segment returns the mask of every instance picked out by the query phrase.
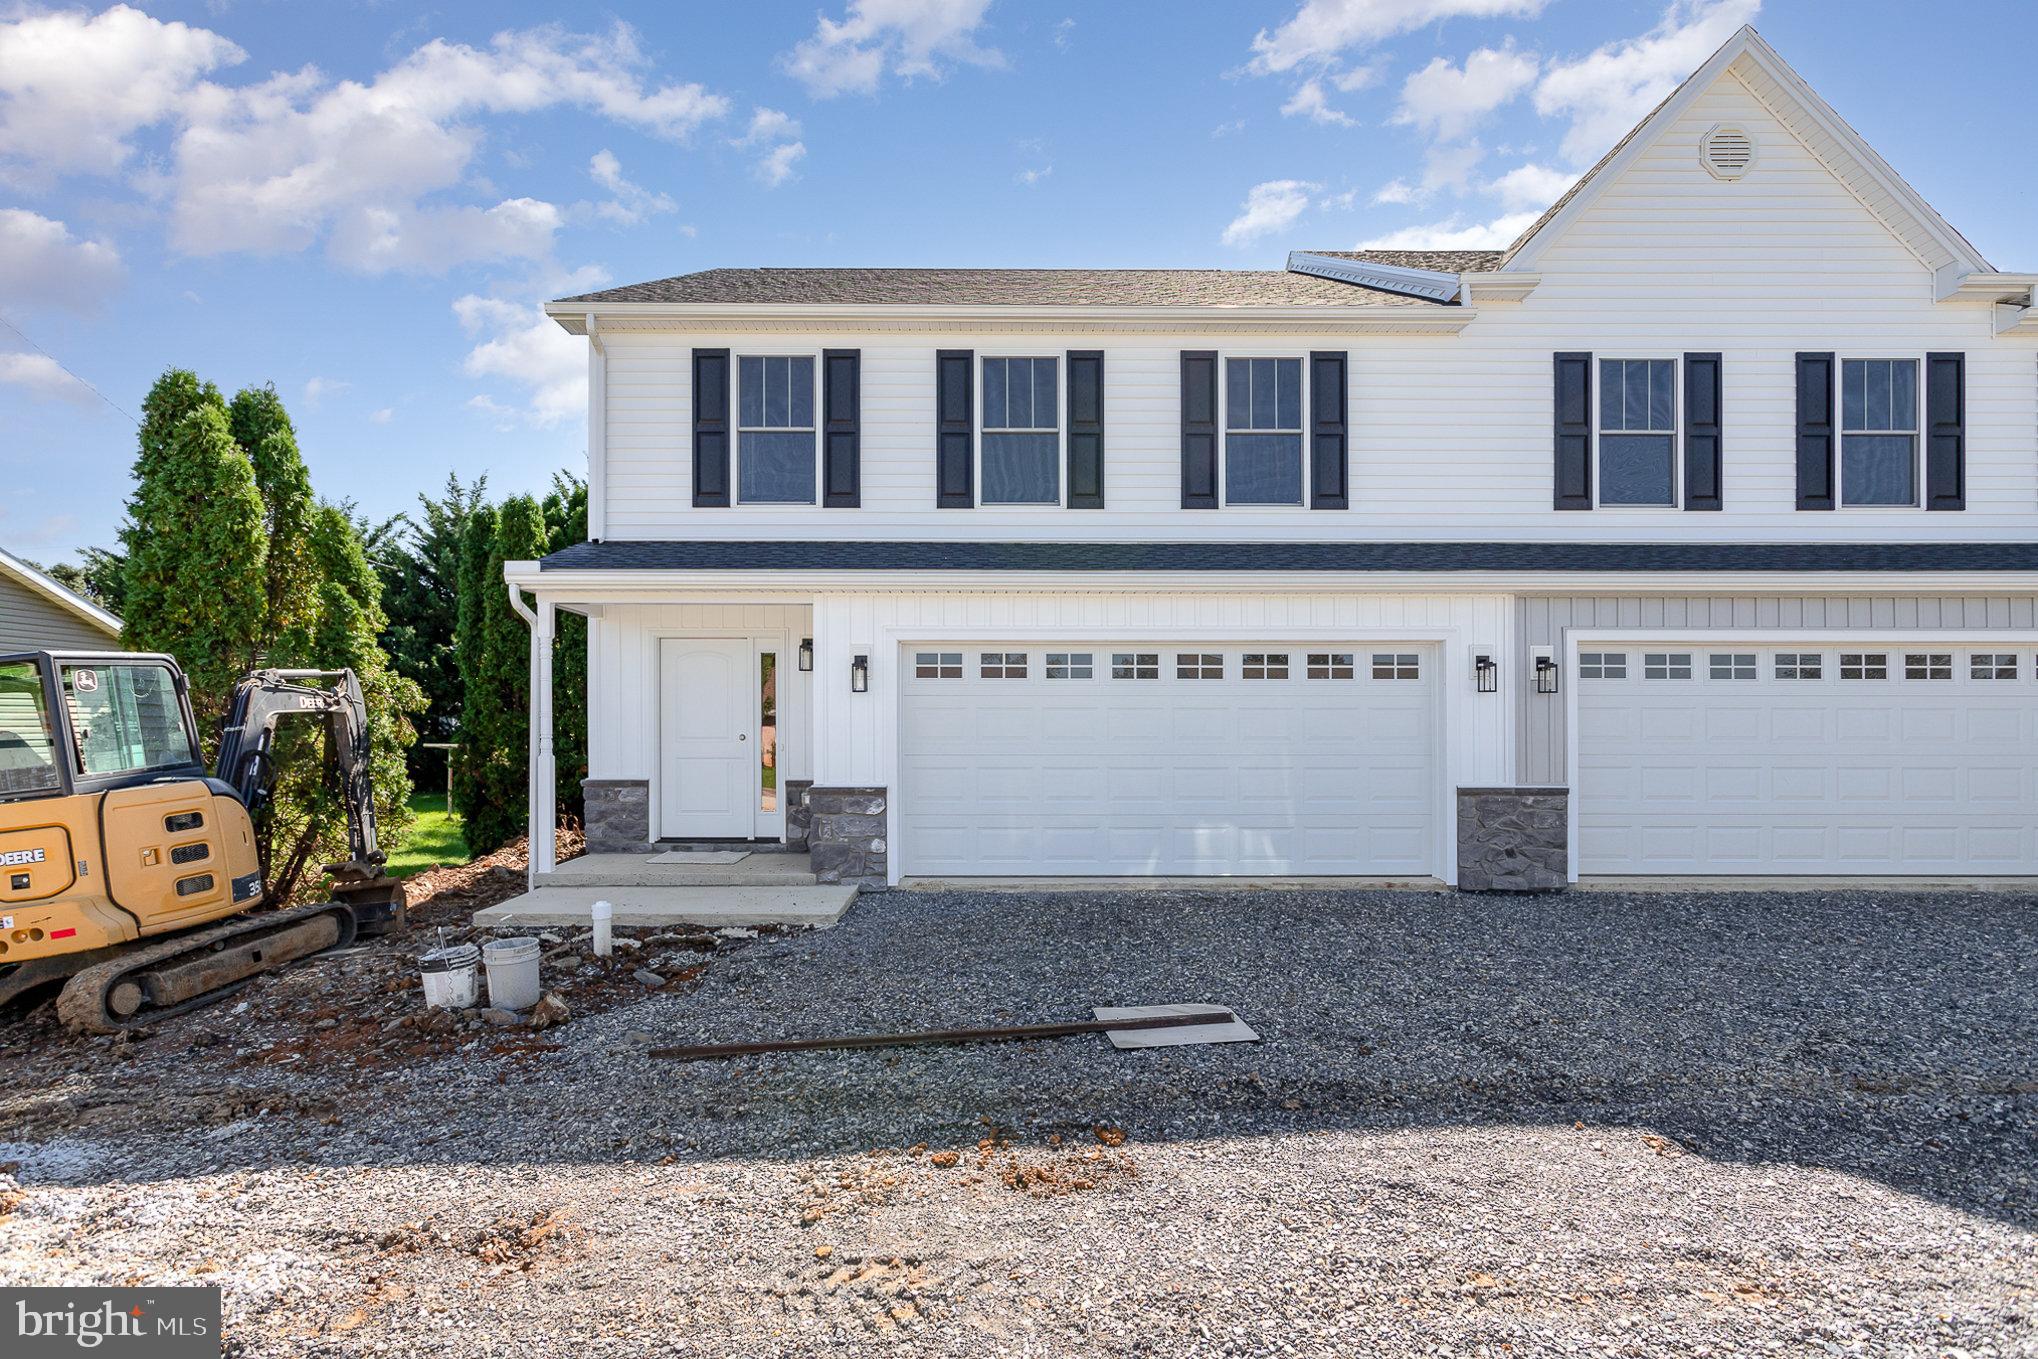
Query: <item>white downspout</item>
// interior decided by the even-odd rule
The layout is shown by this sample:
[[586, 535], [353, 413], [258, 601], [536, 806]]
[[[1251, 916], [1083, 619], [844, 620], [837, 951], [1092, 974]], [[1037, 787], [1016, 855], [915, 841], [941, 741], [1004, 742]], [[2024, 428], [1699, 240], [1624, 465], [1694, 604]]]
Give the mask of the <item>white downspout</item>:
[[606, 539], [607, 479], [606, 410], [606, 349], [598, 330], [597, 317], [592, 313], [587, 313], [584, 322], [589, 345], [589, 386], [587, 431], [588, 449], [588, 534], [590, 541], [600, 542]]

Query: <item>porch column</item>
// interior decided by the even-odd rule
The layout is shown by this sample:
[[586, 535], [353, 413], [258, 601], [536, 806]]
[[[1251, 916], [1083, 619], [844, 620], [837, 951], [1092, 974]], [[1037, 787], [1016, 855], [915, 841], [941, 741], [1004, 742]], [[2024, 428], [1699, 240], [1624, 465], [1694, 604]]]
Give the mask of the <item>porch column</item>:
[[537, 597], [536, 615], [531, 631], [530, 725], [528, 766], [530, 773], [529, 814], [529, 873], [532, 879], [556, 868], [556, 762], [553, 734], [553, 644], [556, 628], [556, 606], [548, 596]]

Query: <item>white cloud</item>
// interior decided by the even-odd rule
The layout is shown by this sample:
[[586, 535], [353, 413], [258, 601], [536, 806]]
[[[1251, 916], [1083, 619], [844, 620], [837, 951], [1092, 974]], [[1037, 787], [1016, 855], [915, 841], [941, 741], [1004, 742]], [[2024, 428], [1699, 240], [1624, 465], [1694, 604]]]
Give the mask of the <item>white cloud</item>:
[[372, 423], [379, 425], [387, 425], [393, 420], [394, 412], [392, 408], [384, 407], [371, 412], [367, 418]]
[[1517, 97], [1534, 82], [1538, 69], [1536, 57], [1510, 49], [1481, 48], [1468, 56], [1462, 66], [1455, 66], [1440, 56], [1405, 79], [1394, 123], [1417, 126], [1438, 139], [1455, 140], [1468, 134], [1486, 115]]
[[1270, 33], [1262, 29], [1252, 42], [1253, 55], [1247, 69], [1257, 74], [1277, 74], [1303, 67], [1320, 67], [1340, 60], [1348, 50], [1365, 48], [1392, 36], [1451, 18], [1520, 18], [1538, 15], [1549, 0], [1305, 0], [1293, 16]]
[[1508, 245], [1540, 216], [1539, 211], [1504, 215], [1490, 222], [1467, 224], [1459, 214], [1437, 222], [1405, 228], [1358, 243], [1358, 249], [1437, 249], [1443, 250], [1500, 249]]
[[1760, 9], [1760, 0], [1674, 0], [1656, 27], [1641, 37], [1607, 44], [1578, 60], [1553, 64], [1545, 73], [1533, 96], [1537, 112], [1547, 117], [1568, 117], [1571, 125], [1562, 143], [1563, 155], [1579, 166], [1596, 160], [1744, 24], [1750, 22]]
[[0, 384], [18, 388], [35, 400], [60, 401], [82, 406], [94, 406], [98, 399], [89, 387], [63, 369], [55, 360], [41, 354], [18, 352], [0, 352]]
[[351, 388], [352, 384], [348, 381], [315, 376], [305, 383], [304, 396], [307, 407], [316, 408], [325, 397], [340, 394]]
[[849, 93], [875, 93], [887, 73], [899, 78], [943, 78], [945, 61], [992, 67], [1004, 65], [1000, 52], [977, 45], [972, 34], [982, 23], [991, 0], [852, 0], [840, 22], [821, 15], [814, 33], [785, 54], [782, 65], [818, 99]]
[[112, 174], [120, 170], [133, 152], [129, 137], [181, 108], [201, 76], [245, 60], [246, 52], [219, 35], [178, 22], [163, 22], [122, 4], [95, 16], [76, 10], [48, 12], [15, 9], [0, 25], [0, 181], [43, 185], [58, 173]]
[[1397, 177], [1381, 187], [1373, 196], [1372, 201], [1376, 204], [1409, 204], [1416, 201], [1419, 191], [1405, 180]]
[[795, 163], [807, 153], [804, 144], [796, 141], [775, 147], [759, 161], [756, 170], [759, 177], [767, 186], [776, 187], [793, 176]]
[[452, 309], [469, 336], [486, 335], [467, 355], [462, 368], [470, 377], [502, 379], [525, 390], [525, 405], [519, 410], [505, 406], [484, 394], [470, 399], [469, 406], [506, 418], [513, 414], [528, 424], [547, 427], [585, 415], [587, 395], [587, 361], [584, 342], [566, 333], [538, 307], [469, 293], [455, 301]]
[[1487, 187], [1510, 211], [1534, 209], [1539, 212], [1557, 199], [1578, 178], [1575, 173], [1529, 163], [1522, 165], [1491, 181]]
[[1471, 142], [1433, 146], [1425, 155], [1423, 175], [1420, 186], [1421, 196], [1427, 196], [1445, 188], [1462, 194], [1470, 188], [1472, 177], [1485, 155], [1485, 148], [1476, 139]]
[[0, 208], [0, 304], [23, 307], [60, 306], [83, 311], [95, 306], [120, 285], [125, 273], [117, 250], [109, 242], [82, 240], [72, 235], [65, 224], [24, 209]]
[[676, 210], [676, 204], [667, 194], [648, 190], [628, 180], [622, 173], [619, 159], [606, 148], [591, 156], [589, 173], [596, 183], [609, 191], [613, 197], [597, 206], [597, 215], [621, 225], [636, 225], [655, 215]]
[[1338, 126], [1352, 126], [1355, 122], [1350, 116], [1330, 106], [1321, 79], [1313, 78], [1303, 82], [1279, 111], [1285, 116], [1305, 116], [1317, 123]]
[[1024, 168], [1015, 175], [1015, 182], [1028, 187], [1034, 187], [1052, 175], [1054, 166], [1050, 163], [1036, 168]]
[[311, 67], [234, 89], [204, 84], [186, 102], [172, 168], [154, 181], [171, 199], [172, 243], [191, 254], [294, 251], [325, 237], [338, 262], [368, 272], [396, 269], [439, 270], [467, 260], [543, 256], [560, 219], [557, 208], [535, 199], [511, 198], [490, 207], [445, 207], [420, 201], [463, 184], [483, 135], [474, 118], [573, 107], [676, 141], [727, 113], [728, 102], [697, 84], [648, 84], [634, 32], [620, 23], [603, 35], [574, 34], [555, 27], [500, 33], [483, 49], [434, 39], [368, 82], [334, 81]]
[[792, 177], [795, 163], [805, 155], [807, 149], [799, 139], [802, 129], [798, 121], [782, 111], [760, 106], [755, 108], [746, 132], [739, 138], [732, 139], [731, 144], [740, 147], [768, 147], [755, 166], [756, 174], [767, 186], [776, 187]]
[[1051, 29], [1052, 38], [1055, 45], [1058, 49], [1066, 50], [1070, 44], [1072, 31], [1076, 26], [1076, 20], [1071, 17], [1060, 20]]
[[1250, 190], [1237, 217], [1229, 223], [1221, 235], [1226, 245], [1243, 245], [1291, 226], [1310, 207], [1310, 195], [1322, 186], [1315, 183], [1290, 179], [1262, 182]]

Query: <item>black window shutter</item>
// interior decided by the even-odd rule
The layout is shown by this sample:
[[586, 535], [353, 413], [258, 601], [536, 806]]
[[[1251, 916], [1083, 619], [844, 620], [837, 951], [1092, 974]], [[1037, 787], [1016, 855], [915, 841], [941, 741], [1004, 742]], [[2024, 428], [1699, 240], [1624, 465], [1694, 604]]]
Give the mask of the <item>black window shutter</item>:
[[1824, 511], [1835, 509], [1835, 449], [1834, 404], [1836, 365], [1834, 353], [1797, 353], [1796, 358], [1797, 437], [1796, 448], [1797, 509]]
[[1554, 353], [1554, 508], [1558, 510], [1589, 510], [1593, 508], [1592, 462], [1592, 354], [1580, 352]]
[[1929, 510], [1965, 510], [1964, 353], [1942, 352], [1926, 354], [1925, 449], [1925, 508]]
[[693, 503], [694, 507], [726, 507], [730, 505], [730, 439], [729, 420], [730, 352], [726, 349], [696, 349], [692, 350], [693, 414]]
[[1348, 411], [1347, 354], [1343, 351], [1323, 351], [1310, 354], [1310, 384], [1311, 400], [1310, 443], [1311, 509], [1348, 509]]
[[937, 507], [974, 508], [973, 466], [974, 458], [973, 350], [943, 350], [937, 352]]
[[1181, 504], [1184, 509], [1218, 508], [1218, 357], [1215, 351], [1182, 351], [1181, 357]]
[[1684, 509], [1688, 511], [1717, 511], [1723, 508], [1722, 424], [1723, 378], [1721, 353], [1685, 353]]
[[1102, 351], [1070, 351], [1067, 355], [1067, 504], [1069, 508], [1105, 508], [1104, 449], [1104, 355]]
[[822, 478], [824, 507], [860, 507], [860, 349], [832, 349], [823, 351], [823, 429]]

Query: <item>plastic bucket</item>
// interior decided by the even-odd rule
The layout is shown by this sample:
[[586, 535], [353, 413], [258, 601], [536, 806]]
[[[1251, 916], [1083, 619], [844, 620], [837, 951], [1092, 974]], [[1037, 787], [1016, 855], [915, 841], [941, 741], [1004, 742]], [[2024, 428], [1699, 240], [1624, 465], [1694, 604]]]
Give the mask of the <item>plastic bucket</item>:
[[526, 937], [492, 941], [483, 946], [482, 957], [487, 976], [489, 1002], [493, 1008], [520, 1011], [535, 1006], [540, 998], [540, 945], [536, 939]]
[[477, 965], [480, 954], [476, 946], [470, 943], [429, 951], [420, 959], [420, 968], [428, 1008], [463, 1009], [475, 1005], [477, 990]]

